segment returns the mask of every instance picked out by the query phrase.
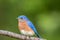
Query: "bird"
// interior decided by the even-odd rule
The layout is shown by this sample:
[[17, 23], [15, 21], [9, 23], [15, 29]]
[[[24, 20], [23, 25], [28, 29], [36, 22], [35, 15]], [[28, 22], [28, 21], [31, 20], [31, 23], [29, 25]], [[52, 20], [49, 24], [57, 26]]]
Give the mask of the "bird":
[[27, 16], [23, 15], [19, 15], [21, 16], [18, 16], [17, 20], [18, 18], [18, 26], [19, 30], [21, 33], [21, 34], [29, 36], [32, 36], [36, 34], [36, 36], [40, 38], [41, 37], [37, 31], [33, 23], [29, 20]]

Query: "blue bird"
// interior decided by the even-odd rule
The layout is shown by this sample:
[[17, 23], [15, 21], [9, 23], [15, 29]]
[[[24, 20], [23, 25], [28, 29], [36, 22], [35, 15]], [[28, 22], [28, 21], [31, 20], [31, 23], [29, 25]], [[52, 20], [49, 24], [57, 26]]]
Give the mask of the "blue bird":
[[36, 36], [40, 38], [41, 37], [38, 33], [34, 25], [33, 24], [26, 16], [22, 15], [20, 16], [18, 16], [18, 27], [21, 33], [25, 35], [33, 36], [34, 34], [38, 35]]

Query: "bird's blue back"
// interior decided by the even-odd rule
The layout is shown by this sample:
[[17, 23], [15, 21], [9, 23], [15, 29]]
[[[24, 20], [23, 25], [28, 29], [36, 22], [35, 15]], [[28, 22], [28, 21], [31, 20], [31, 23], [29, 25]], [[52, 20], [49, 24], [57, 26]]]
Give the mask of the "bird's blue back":
[[36, 35], [40, 38], [40, 36], [37, 31], [35, 27], [32, 23], [31, 21], [27, 21], [28, 26], [34, 31]]

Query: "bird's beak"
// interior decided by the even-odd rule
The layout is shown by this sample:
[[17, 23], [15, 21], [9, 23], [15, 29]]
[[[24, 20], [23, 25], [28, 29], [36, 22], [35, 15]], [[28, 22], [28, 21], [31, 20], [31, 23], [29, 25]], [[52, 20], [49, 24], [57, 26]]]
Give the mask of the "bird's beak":
[[17, 17], [16, 19], [18, 19]]
[[17, 18], [15, 18], [21, 20], [23, 19]]

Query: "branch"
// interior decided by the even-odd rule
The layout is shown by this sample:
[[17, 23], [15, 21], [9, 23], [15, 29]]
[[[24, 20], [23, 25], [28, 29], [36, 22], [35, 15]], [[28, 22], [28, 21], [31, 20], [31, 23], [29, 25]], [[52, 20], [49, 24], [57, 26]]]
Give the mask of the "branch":
[[47, 40], [45, 39], [35, 37], [31, 37], [19, 34], [8, 31], [2, 30], [0, 30], [0, 35], [2, 35], [14, 38], [26, 40]]

